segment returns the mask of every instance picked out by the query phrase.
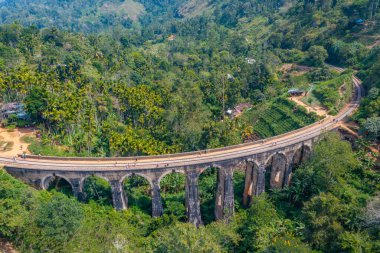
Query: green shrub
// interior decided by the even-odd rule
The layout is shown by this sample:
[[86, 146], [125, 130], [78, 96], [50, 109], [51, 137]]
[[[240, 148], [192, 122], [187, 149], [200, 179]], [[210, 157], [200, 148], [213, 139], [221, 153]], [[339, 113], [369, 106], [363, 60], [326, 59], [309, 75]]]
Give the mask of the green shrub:
[[12, 131], [16, 128], [16, 124], [14, 123], [8, 125], [7, 124], [6, 129]]
[[284, 62], [292, 63], [297, 62], [302, 62], [305, 56], [304, 52], [301, 51], [297, 49], [288, 49], [284, 50], [281, 50], [279, 54], [280, 59]]
[[22, 128], [28, 126], [30, 123], [28, 121], [20, 119], [19, 118], [16, 122], [17, 127], [21, 127]]
[[[334, 109], [337, 111], [351, 98], [352, 90], [352, 72], [344, 72], [339, 76], [330, 80], [318, 83], [313, 91], [318, 100], [326, 107], [330, 110]], [[339, 88], [344, 84], [345, 84], [346, 91], [342, 94], [340, 94]]]

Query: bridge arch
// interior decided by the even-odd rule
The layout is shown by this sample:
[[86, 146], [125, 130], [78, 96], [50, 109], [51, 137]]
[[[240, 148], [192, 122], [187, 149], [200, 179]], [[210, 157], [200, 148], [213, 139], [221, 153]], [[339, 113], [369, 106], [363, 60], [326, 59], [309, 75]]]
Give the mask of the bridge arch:
[[168, 175], [175, 173], [177, 173], [185, 175], [185, 172], [182, 170], [178, 170], [172, 169], [174, 170], [169, 170], [162, 173], [158, 178], [158, 181], [157, 179], [159, 186], [161, 183], [162, 179]]
[[45, 176], [41, 181], [42, 185], [42, 189], [47, 191], [50, 185], [55, 179], [59, 178], [60, 179], [64, 179], [73, 189], [73, 186], [70, 179], [68, 178], [63, 175], [59, 174], [50, 174], [52, 175]]
[[150, 178], [148, 176], [141, 173], [129, 173], [121, 178], [120, 182], [122, 186], [122, 190], [126, 199], [128, 200], [128, 208], [136, 209], [147, 214], [152, 214], [152, 208], [153, 202], [152, 204], [153, 185]]
[[131, 177], [136, 176], [144, 178], [149, 184], [152, 189], [153, 187], [153, 185], [152, 178], [151, 178], [145, 174], [144, 173], [132, 172], [134, 173], [129, 173], [124, 175], [124, 176], [121, 177], [120, 182], [121, 183], [123, 183]]
[[301, 164], [302, 160], [303, 151], [304, 147], [303, 145], [300, 145], [296, 147], [294, 152], [291, 155], [291, 167], [293, 170], [299, 166]]
[[95, 177], [100, 178], [108, 182], [109, 184], [110, 182], [109, 178], [108, 178], [102, 174], [100, 173], [91, 173], [93, 174], [88, 174], [82, 177], [81, 176], [80, 182], [82, 186], [87, 178], [88, 179], [90, 177]]
[[290, 158], [290, 162], [292, 166], [292, 168], [296, 168], [302, 163], [306, 161], [310, 157], [311, 153], [311, 146], [307, 145], [308, 144], [304, 144], [299, 146], [298, 146], [292, 154]]
[[[265, 159], [264, 164], [267, 165], [271, 163], [273, 161], [271, 161], [274, 157], [275, 155], [279, 155], [285, 157], [285, 158], [287, 157], [285, 153], [286, 152], [280, 151], [276, 151], [278, 152], [275, 152], [271, 154]], [[256, 163], [260, 164], [259, 162]]]
[[56, 190], [62, 192], [67, 195], [71, 195], [70, 196], [74, 195], [74, 188], [72, 183], [70, 179], [63, 175], [59, 174], [53, 174], [47, 176], [42, 179], [42, 189], [47, 190], [51, 190], [54, 183], [56, 184], [53, 187]]
[[186, 175], [183, 170], [171, 170], [167, 171], [160, 176], [158, 180], [158, 184], [160, 188], [160, 192], [162, 200], [163, 213], [170, 214], [174, 214], [182, 221], [187, 221], [186, 210]]
[[200, 206], [200, 214], [205, 225], [217, 219], [217, 213], [216, 215], [217, 210], [215, 209], [217, 205], [222, 205], [223, 195], [217, 193], [218, 189], [218, 179], [220, 172], [223, 168], [217, 165], [211, 165], [204, 168], [200, 171], [198, 178], [198, 187]]
[[311, 154], [311, 146], [307, 145], [308, 144], [305, 144], [298, 146], [292, 154], [290, 158], [287, 170], [285, 176], [284, 181], [284, 185], [290, 185], [292, 177], [292, 176], [299, 166], [307, 160], [308, 160]]
[[81, 186], [83, 190], [83, 197], [84, 201], [88, 202], [88, 201], [92, 200], [99, 204], [104, 205], [112, 205], [112, 188], [110, 182], [108, 178], [98, 173], [93, 173], [95, 174], [87, 175], [81, 179]]

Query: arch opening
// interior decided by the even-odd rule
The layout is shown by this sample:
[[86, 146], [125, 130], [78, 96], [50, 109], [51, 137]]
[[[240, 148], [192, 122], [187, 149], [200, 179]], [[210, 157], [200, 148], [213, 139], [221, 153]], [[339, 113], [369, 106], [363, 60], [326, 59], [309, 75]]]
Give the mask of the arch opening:
[[308, 160], [311, 154], [311, 150], [309, 146], [305, 145], [302, 146], [296, 150], [292, 158], [290, 170], [288, 173], [289, 173], [287, 180], [287, 182], [283, 182], [287, 185], [290, 185], [292, 177], [297, 169], [307, 160]]
[[199, 191], [200, 207], [202, 219], [205, 225], [210, 223], [215, 220], [215, 202], [223, 200], [217, 199], [216, 200], [217, 182], [217, 178], [218, 168], [211, 167], [205, 170], [199, 175], [199, 179], [198, 183]]
[[72, 186], [69, 180], [63, 177], [58, 175], [54, 175], [45, 179], [44, 186], [44, 187], [47, 191], [51, 191], [56, 190], [54, 191], [60, 192], [68, 196], [74, 196]]
[[150, 215], [152, 212], [152, 204], [151, 190], [152, 192], [151, 186], [149, 182], [145, 177], [135, 174], [127, 177], [123, 180], [123, 185], [125, 193], [126, 191], [126, 196], [128, 196], [128, 207], [142, 212]]
[[185, 191], [186, 177], [184, 174], [177, 172], [173, 172], [165, 175], [159, 181], [160, 184], [161, 194], [163, 204], [164, 214], [172, 215], [178, 220], [183, 222], [187, 221], [186, 213], [185, 198], [186, 198]]
[[292, 170], [294, 173], [294, 170], [298, 168], [301, 164], [302, 161], [303, 147], [301, 147], [297, 149], [294, 154], [292, 160]]
[[245, 180], [246, 170], [249, 168], [243, 169], [240, 168], [235, 170], [233, 175], [234, 193], [234, 202], [235, 210], [238, 211], [242, 209], [244, 207], [243, 202], [243, 196], [245, 188]]
[[103, 178], [95, 176], [90, 176], [86, 178], [85, 177], [83, 184], [83, 188], [84, 198], [86, 203], [93, 201], [98, 204], [103, 205], [112, 205], [112, 194], [111, 187], [108, 181]]

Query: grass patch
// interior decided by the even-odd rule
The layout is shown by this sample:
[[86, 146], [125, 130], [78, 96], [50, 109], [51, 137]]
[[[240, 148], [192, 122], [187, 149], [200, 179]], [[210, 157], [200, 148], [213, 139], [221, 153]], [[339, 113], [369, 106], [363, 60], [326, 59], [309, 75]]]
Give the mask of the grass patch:
[[37, 140], [36, 138], [32, 136], [25, 135], [20, 138], [21, 142], [27, 143], [30, 144]]
[[353, 90], [352, 85], [352, 72], [343, 72], [341, 75], [333, 79], [317, 83], [313, 92], [315, 96], [322, 105], [329, 109], [330, 113], [334, 114], [339, 111], [350, 98]]
[[12, 132], [16, 129], [16, 125], [14, 124], [10, 124], [12, 125], [8, 125], [5, 127], [7, 132]]
[[290, 75], [290, 82], [294, 88], [295, 87], [301, 89], [307, 90], [309, 85], [309, 80], [307, 74], [308, 73], [305, 73], [301, 75]]
[[11, 142], [0, 141], [0, 152], [4, 152], [12, 150], [14, 144], [15, 143]]
[[68, 147], [42, 143], [41, 141], [35, 138], [30, 138], [32, 139], [28, 139], [31, 141], [29, 146], [28, 149], [31, 153], [36, 155], [53, 156], [59, 156], [63, 157], [68, 156], [79, 156], [75, 152], [71, 151]]
[[312, 107], [318, 107], [322, 106], [322, 105], [318, 99], [315, 95], [313, 91], [315, 89], [315, 85], [313, 85], [307, 90], [309, 90], [306, 96], [305, 96], [300, 100], [303, 102], [308, 105]]

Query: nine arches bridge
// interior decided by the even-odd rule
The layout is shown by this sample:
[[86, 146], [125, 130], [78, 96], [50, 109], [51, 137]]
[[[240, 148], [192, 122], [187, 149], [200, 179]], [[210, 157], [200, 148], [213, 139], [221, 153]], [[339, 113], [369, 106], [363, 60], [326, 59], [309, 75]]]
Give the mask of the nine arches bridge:
[[148, 180], [151, 188], [152, 204], [152, 216], [156, 217], [163, 214], [163, 208], [160, 190], [160, 182], [165, 175], [172, 173], [184, 173], [186, 178], [186, 209], [188, 220], [197, 226], [202, 224], [198, 186], [198, 178], [207, 168], [217, 168], [218, 170], [215, 206], [215, 219], [227, 219], [234, 213], [234, 197], [233, 174], [236, 169], [245, 169], [245, 181], [243, 201], [245, 205], [249, 205], [254, 197], [264, 192], [266, 188], [281, 188], [290, 183], [293, 168], [309, 157], [312, 149], [313, 145], [324, 132], [336, 129], [341, 121], [353, 113], [358, 106], [361, 96], [361, 81], [353, 76], [354, 93], [350, 102], [334, 117], [330, 116], [309, 126], [281, 135], [259, 141], [216, 149], [166, 155], [110, 158], [49, 157], [28, 155], [24, 159], [0, 158], [0, 164], [4, 164], [7, 172], [38, 189], [47, 189], [52, 181], [56, 178], [63, 178], [71, 185], [74, 196], [80, 199], [84, 198], [83, 188], [85, 179], [91, 176], [95, 176], [106, 179], [111, 186], [113, 205], [118, 210], [128, 208], [128, 198], [123, 188], [123, 183], [125, 179], [133, 175], [141, 176]]

